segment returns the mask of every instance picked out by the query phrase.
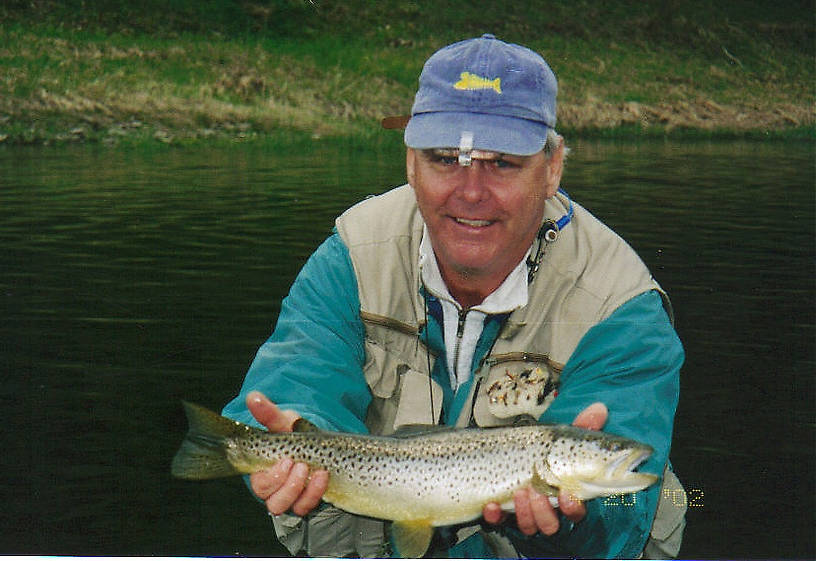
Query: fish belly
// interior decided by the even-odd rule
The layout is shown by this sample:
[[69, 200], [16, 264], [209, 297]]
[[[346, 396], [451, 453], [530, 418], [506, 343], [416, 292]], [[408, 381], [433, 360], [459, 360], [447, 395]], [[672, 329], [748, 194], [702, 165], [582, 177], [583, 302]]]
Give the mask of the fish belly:
[[367, 516], [391, 520], [426, 520], [433, 526], [439, 526], [463, 523], [480, 517], [485, 505], [491, 502], [506, 503], [511, 500], [514, 491], [530, 484], [530, 477], [508, 477], [491, 482], [474, 485], [471, 477], [458, 473], [456, 477], [427, 479], [421, 481], [393, 479], [389, 481], [363, 480], [343, 474], [331, 474], [325, 500], [346, 511]]

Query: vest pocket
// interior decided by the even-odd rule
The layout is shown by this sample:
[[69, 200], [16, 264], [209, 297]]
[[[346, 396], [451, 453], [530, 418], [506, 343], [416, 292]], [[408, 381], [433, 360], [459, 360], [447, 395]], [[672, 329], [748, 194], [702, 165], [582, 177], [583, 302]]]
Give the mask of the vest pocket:
[[394, 430], [406, 425], [437, 424], [441, 415], [443, 400], [443, 390], [437, 383], [424, 374], [405, 366], [400, 379], [400, 385], [399, 400], [393, 425]]
[[374, 399], [367, 414], [366, 425], [373, 434], [390, 434], [402, 425], [421, 424], [434, 424], [440, 419], [444, 395], [442, 388], [425, 373], [409, 365], [404, 357], [389, 351], [373, 340], [366, 339], [366, 362], [364, 368], [364, 376]]
[[390, 398], [395, 392], [399, 378], [398, 374], [397, 361], [393, 360], [382, 346], [371, 340], [367, 339], [365, 343], [366, 357], [366, 362], [364, 366], [364, 376], [373, 396], [380, 398]]

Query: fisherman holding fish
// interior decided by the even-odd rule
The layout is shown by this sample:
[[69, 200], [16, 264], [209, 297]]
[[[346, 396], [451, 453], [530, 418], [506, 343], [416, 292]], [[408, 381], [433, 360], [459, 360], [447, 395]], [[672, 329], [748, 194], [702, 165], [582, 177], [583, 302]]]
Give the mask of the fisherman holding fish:
[[[362, 201], [338, 217], [333, 234], [315, 251], [298, 276], [283, 304], [274, 333], [258, 352], [239, 395], [223, 410], [226, 417], [276, 433], [291, 431], [300, 417], [321, 429], [349, 433], [396, 436], [419, 425], [484, 428], [533, 422], [569, 424], [619, 435], [649, 445], [654, 453], [637, 469], [662, 476], [658, 482], [641, 491], [582, 501], [566, 487], [548, 484], [542, 467], [533, 468], [533, 479], [504, 500], [486, 501], [477, 520], [437, 528], [428, 553], [437, 557], [669, 557], [677, 555], [684, 525], [684, 507], [675, 499], [682, 488], [667, 463], [684, 352], [672, 325], [670, 301], [633, 250], [560, 188], [567, 147], [555, 131], [557, 82], [548, 64], [534, 51], [486, 35], [444, 47], [426, 61], [404, 135], [408, 184]], [[249, 477], [252, 490], [267, 505], [280, 541], [294, 554], [314, 556], [381, 556], [393, 553], [388, 522], [349, 513], [329, 504], [330, 473], [286, 457]], [[635, 469], [617, 465], [616, 473]]]

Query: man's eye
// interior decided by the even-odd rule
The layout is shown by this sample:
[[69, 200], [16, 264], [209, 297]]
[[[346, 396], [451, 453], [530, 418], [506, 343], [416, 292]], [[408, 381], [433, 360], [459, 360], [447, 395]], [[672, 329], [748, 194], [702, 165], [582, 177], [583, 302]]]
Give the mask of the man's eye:
[[494, 160], [494, 164], [497, 168], [502, 169], [507, 169], [512, 168], [517, 166], [513, 163], [503, 159], [499, 158], [499, 159]]
[[447, 166], [458, 164], [458, 157], [454, 156], [446, 155], [437, 155], [436, 155], [433, 160], [444, 165]]

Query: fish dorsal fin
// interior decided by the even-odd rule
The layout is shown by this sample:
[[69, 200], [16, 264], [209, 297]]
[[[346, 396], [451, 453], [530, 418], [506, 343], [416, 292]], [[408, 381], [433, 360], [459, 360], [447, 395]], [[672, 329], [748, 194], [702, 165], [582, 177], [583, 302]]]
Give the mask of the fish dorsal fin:
[[406, 424], [398, 427], [390, 436], [396, 438], [407, 438], [432, 434], [436, 434], [458, 430], [454, 427], [443, 425], [419, 424]]
[[410, 558], [421, 558], [426, 552], [430, 544], [434, 529], [428, 520], [411, 520], [407, 521], [394, 521], [391, 527], [391, 533], [396, 552], [399, 557]]
[[513, 421], [513, 426], [532, 426], [539, 425], [538, 421], [532, 416], [528, 414], [522, 414], [517, 416], [514, 422]]
[[293, 425], [292, 432], [301, 433], [309, 433], [322, 432], [321, 429], [314, 424], [307, 420], [301, 417], [297, 419]]

